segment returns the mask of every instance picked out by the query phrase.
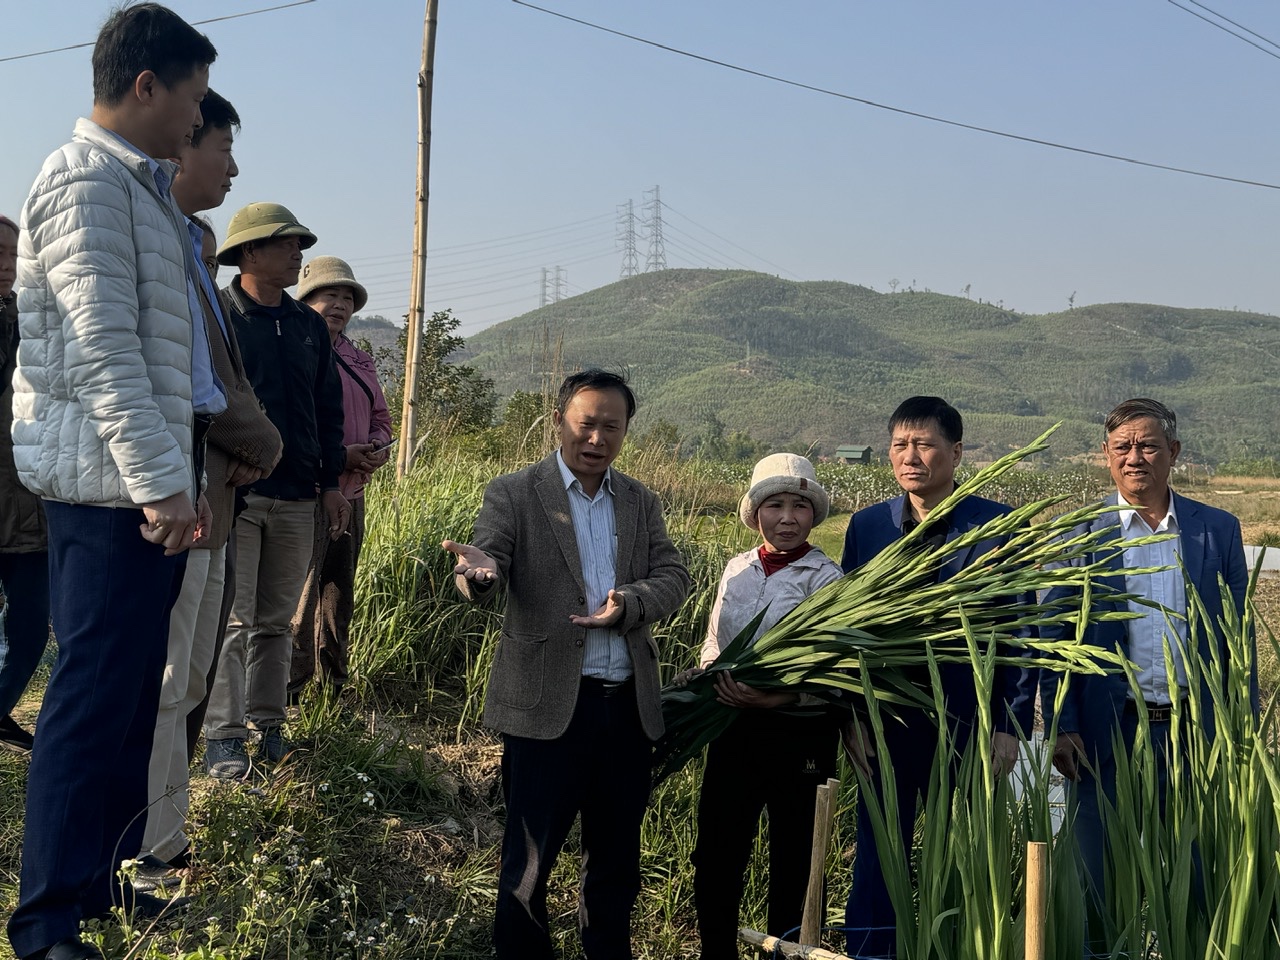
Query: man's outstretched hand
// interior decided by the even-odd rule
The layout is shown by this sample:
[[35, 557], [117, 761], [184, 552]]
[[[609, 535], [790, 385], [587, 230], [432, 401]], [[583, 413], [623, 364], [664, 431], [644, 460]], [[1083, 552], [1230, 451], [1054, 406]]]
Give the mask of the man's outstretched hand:
[[623, 614], [625, 607], [625, 596], [611, 589], [605, 603], [589, 616], [570, 615], [569, 619], [576, 626], [590, 629], [610, 626], [619, 621]]
[[498, 570], [496, 562], [485, 552], [470, 544], [460, 544], [447, 539], [442, 542], [442, 547], [455, 555], [457, 561], [453, 572], [486, 587], [498, 578]]

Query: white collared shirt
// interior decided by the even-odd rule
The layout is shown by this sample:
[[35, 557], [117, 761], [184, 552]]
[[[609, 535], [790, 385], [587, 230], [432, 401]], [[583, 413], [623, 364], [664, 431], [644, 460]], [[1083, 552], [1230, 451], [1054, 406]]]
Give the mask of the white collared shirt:
[[[588, 497], [581, 484], [564, 462], [561, 452], [557, 449], [556, 460], [567, 493], [586, 595], [586, 614], [592, 614], [606, 603], [609, 591], [615, 588], [617, 544], [616, 521], [611, 469], [607, 469], [595, 497]], [[629, 678], [634, 673], [624, 636], [614, 628], [592, 628], [585, 631], [582, 675], [615, 682]]]
[[[1126, 568], [1167, 566], [1171, 569], [1151, 574], [1126, 576], [1125, 587], [1127, 592], [1159, 604], [1181, 618], [1186, 616], [1186, 597], [1184, 575], [1179, 563], [1181, 555], [1180, 530], [1171, 493], [1168, 512], [1153, 531], [1138, 509], [1120, 511], [1119, 518], [1125, 541], [1167, 532], [1178, 536], [1153, 544], [1125, 548], [1123, 561]], [[1161, 610], [1130, 601], [1127, 608], [1141, 617], [1126, 622], [1129, 640], [1129, 659], [1135, 664], [1139, 689], [1147, 702], [1166, 704], [1180, 696], [1179, 691], [1170, 691], [1164, 652], [1164, 639], [1168, 634], [1177, 686], [1184, 692], [1187, 687], [1186, 669], [1177, 643], [1187, 644], [1188, 634], [1186, 620], [1168, 616]], [[1117, 494], [1119, 506], [1130, 506], [1123, 496]]]

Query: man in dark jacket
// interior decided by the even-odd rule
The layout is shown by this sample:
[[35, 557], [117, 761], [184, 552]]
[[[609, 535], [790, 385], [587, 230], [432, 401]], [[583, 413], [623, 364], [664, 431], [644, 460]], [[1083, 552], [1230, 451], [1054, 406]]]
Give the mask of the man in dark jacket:
[[0, 411], [0, 583], [3, 587], [6, 609], [0, 641], [0, 747], [29, 753], [34, 738], [10, 716], [35, 670], [48, 640], [49, 596], [47, 537], [41, 500], [20, 484], [13, 459], [11, 430], [12, 412], [12, 381], [19, 339], [16, 304], [12, 292], [16, 271], [19, 228], [9, 217], [0, 216]]
[[217, 257], [220, 264], [240, 267], [240, 273], [224, 291], [250, 384], [284, 441], [283, 457], [269, 476], [246, 486], [246, 507], [236, 521], [236, 593], [206, 717], [206, 763], [211, 776], [227, 779], [244, 777], [250, 769], [244, 743], [249, 729], [261, 731], [258, 759], [273, 764], [287, 752], [280, 729], [285, 717], [291, 658], [290, 622], [301, 596], [312, 554], [317, 493], [326, 516], [331, 539], [345, 534], [351, 509], [339, 490], [339, 477], [346, 465], [341, 384], [334, 364], [328, 330], [319, 315], [284, 292], [297, 282], [303, 251], [317, 240], [283, 205], [255, 202], [235, 213]]
[[[1009, 506], [974, 496], [966, 497], [948, 517], [929, 522], [930, 513], [955, 491], [955, 473], [963, 454], [963, 423], [959, 411], [939, 397], [918, 396], [903, 401], [889, 419], [890, 460], [903, 495], [855, 512], [847, 530], [842, 565], [846, 573], [862, 566], [892, 544], [923, 524], [925, 541], [940, 545], [954, 540], [1010, 511]], [[847, 952], [852, 956], [880, 958], [896, 955], [896, 915], [884, 880], [882, 859], [889, 854], [878, 849], [866, 801], [860, 794], [857, 807], [857, 849], [846, 913]], [[903, 850], [911, 851], [918, 797], [926, 797], [935, 760], [937, 722], [922, 710], [905, 708], [899, 710], [902, 723], [885, 724], [885, 739], [898, 799], [897, 824]], [[990, 748], [998, 768], [1007, 773], [1018, 756], [1018, 736], [1031, 729], [1036, 674], [1032, 671], [1003, 665], [996, 670], [990, 707], [994, 728]], [[964, 749], [980, 709], [970, 665], [949, 664], [941, 666], [942, 693], [946, 700], [952, 744], [957, 754]], [[878, 793], [882, 791], [882, 771], [869, 743], [869, 732], [854, 722], [846, 732], [846, 745], [853, 761], [867, 774]], [[939, 582], [950, 578], [1001, 544], [999, 540], [985, 540], [955, 554], [939, 572]]]

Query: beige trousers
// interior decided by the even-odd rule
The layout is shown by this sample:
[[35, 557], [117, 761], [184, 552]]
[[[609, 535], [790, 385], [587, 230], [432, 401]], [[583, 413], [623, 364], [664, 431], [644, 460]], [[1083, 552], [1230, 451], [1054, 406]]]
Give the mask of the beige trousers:
[[207, 740], [245, 738], [247, 730], [279, 726], [285, 719], [292, 641], [289, 624], [298, 606], [313, 551], [315, 502], [278, 500], [249, 493], [246, 508], [236, 521], [236, 594], [205, 719], [205, 735]]
[[181, 591], [171, 614], [167, 658], [149, 768], [147, 822], [141, 852], [166, 860], [180, 853], [189, 841], [184, 831], [189, 804], [189, 765], [186, 728], [187, 715], [203, 700], [218, 633], [225, 578], [225, 546], [214, 550], [197, 549], [189, 552]]

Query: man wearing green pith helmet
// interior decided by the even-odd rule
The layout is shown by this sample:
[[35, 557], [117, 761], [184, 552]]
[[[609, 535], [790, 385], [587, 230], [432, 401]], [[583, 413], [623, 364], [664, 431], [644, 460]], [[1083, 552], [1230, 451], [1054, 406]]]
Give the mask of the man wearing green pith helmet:
[[338, 482], [344, 466], [342, 389], [334, 363], [329, 330], [316, 312], [284, 292], [298, 281], [303, 252], [317, 239], [287, 208], [275, 203], [253, 203], [234, 214], [216, 258], [220, 264], [239, 267], [240, 273], [224, 291], [252, 387], [284, 440], [283, 458], [270, 476], [244, 488], [245, 508], [236, 521], [236, 595], [206, 717], [206, 764], [212, 777], [242, 779], [251, 769], [245, 743], [251, 729], [260, 733], [257, 761], [274, 765], [289, 751], [283, 736], [292, 645], [289, 627], [304, 586], [312, 553], [317, 497], [326, 516], [331, 539], [345, 535], [351, 511]]

